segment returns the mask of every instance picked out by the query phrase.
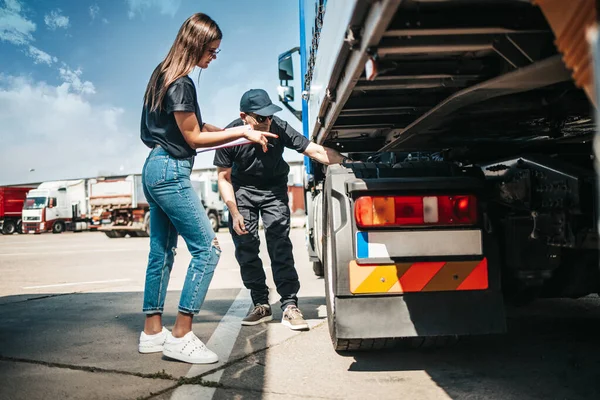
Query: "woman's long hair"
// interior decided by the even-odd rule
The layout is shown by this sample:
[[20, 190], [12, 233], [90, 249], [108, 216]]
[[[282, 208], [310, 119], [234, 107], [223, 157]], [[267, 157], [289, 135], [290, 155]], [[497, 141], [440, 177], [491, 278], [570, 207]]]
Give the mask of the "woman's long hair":
[[206, 15], [202, 13], [196, 13], [190, 17], [183, 23], [169, 52], [163, 61], [157, 66], [152, 75], [148, 84], [144, 97], [144, 104], [152, 111], [159, 110], [162, 106], [163, 100], [168, 88], [173, 82], [181, 77], [189, 74], [200, 61], [211, 42], [222, 39], [222, 33], [216, 22]]

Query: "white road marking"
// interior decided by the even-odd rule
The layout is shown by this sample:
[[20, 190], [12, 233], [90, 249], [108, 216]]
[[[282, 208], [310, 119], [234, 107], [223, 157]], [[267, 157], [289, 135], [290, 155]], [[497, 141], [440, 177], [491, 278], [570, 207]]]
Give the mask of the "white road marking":
[[71, 254], [94, 253], [121, 252], [128, 252], [141, 251], [146, 252], [150, 251], [146, 248], [140, 249], [125, 248], [121, 249], [105, 249], [94, 250], [86, 249], [75, 251], [67, 251], [45, 252], [38, 252], [16, 253], [0, 253], [0, 257], [5, 256], [31, 256], [64, 254]]
[[22, 287], [22, 289], [35, 289], [55, 287], [71, 286], [91, 284], [108, 283], [122, 282], [131, 281], [131, 279], [114, 279], [112, 280], [96, 281], [80, 282], [66, 283], [58, 284], [44, 285], [36, 286]]
[[[206, 344], [208, 348], [218, 354], [219, 358], [219, 363], [207, 365], [192, 365], [186, 377], [190, 378], [201, 374], [205, 372], [218, 367], [228, 361], [242, 326], [241, 321], [247, 313], [252, 303], [249, 290], [242, 288], [225, 316], [224, 316]], [[216, 389], [199, 385], [183, 385], [176, 389], [170, 400], [207, 399], [212, 399]], [[211, 375], [211, 381], [219, 382], [224, 371], [223, 369]]]

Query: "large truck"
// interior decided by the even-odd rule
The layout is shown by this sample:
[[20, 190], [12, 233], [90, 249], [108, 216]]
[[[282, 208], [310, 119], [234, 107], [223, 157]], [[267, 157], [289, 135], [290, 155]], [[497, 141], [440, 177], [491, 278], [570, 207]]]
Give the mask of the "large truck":
[[[94, 179], [90, 186], [90, 203], [93, 219], [101, 224], [98, 230], [105, 233], [109, 238], [122, 238], [128, 235], [132, 237], [148, 237], [150, 233], [150, 218], [149, 205], [144, 194], [141, 175], [137, 174], [128, 176]], [[193, 187], [200, 198], [212, 225], [213, 230], [217, 232], [221, 223], [223, 211], [223, 204], [217, 192], [215, 196], [216, 182], [202, 178], [191, 181]]]
[[228, 222], [224, 217], [225, 205], [218, 190], [218, 186], [216, 176], [210, 176], [206, 174], [202, 174], [191, 182], [192, 184], [198, 194], [205, 209], [208, 217], [211, 223], [211, 226], [214, 232], [218, 232], [220, 228]]
[[[307, 246], [316, 273], [324, 276], [329, 332], [336, 351], [379, 348], [403, 341], [414, 346], [443, 344], [463, 335], [502, 333], [506, 331], [505, 304], [523, 304], [541, 297], [580, 297], [599, 292], [598, 193], [594, 165], [595, 101], [591, 58], [585, 33], [596, 23], [597, 9], [594, 0], [300, 0], [300, 46], [279, 56], [279, 100], [302, 120], [304, 134], [313, 142], [334, 148], [356, 161], [326, 167], [306, 158]], [[293, 75], [296, 53], [300, 56], [301, 76]], [[302, 92], [301, 110], [295, 105], [298, 89]]]
[[29, 191], [22, 208], [22, 227], [23, 233], [32, 233], [37, 234], [45, 232], [61, 233], [65, 231], [81, 231], [90, 229], [92, 225], [90, 217], [90, 210], [88, 200], [88, 180], [84, 179], [56, 181], [42, 183], [36, 188]]
[[148, 237], [150, 230], [150, 219], [149, 206], [144, 194], [140, 175], [129, 175], [124, 177], [97, 178], [90, 184], [90, 204], [94, 218], [100, 221], [99, 231], [104, 232], [108, 238], [122, 238], [128, 234], [133, 237]]
[[22, 232], [22, 214], [23, 206], [27, 193], [35, 187], [21, 186], [2, 186], [0, 189], [0, 233], [4, 235], [14, 234], [16, 232]]

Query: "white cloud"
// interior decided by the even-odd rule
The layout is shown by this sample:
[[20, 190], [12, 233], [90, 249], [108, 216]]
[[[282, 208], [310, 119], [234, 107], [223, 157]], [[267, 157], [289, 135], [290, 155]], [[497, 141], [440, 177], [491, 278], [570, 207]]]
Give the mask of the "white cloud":
[[89, 12], [90, 16], [92, 19], [93, 20], [97, 17], [100, 11], [100, 9], [98, 5], [96, 4], [93, 5], [89, 7]]
[[27, 54], [34, 59], [34, 63], [37, 64], [44, 63], [50, 66], [53, 63], [58, 61], [58, 59], [30, 44], [29, 46]]
[[69, 68], [65, 65], [64, 67], [59, 69], [61, 77], [65, 83], [63, 86], [67, 84], [67, 90], [71, 90], [77, 93], [82, 94], [96, 94], [95, 88], [92, 82], [88, 81], [83, 82], [80, 78], [82, 74], [81, 68], [74, 71]]
[[154, 8], [158, 8], [161, 14], [168, 15], [172, 17], [176, 14], [181, 4], [181, 0], [124, 0], [128, 3], [129, 7], [128, 15], [130, 19], [133, 19], [137, 14], [141, 14], [144, 10]]
[[[100, 171], [106, 175], [122, 173], [140, 173], [148, 149], [140, 142], [138, 132], [123, 127], [124, 110], [115, 107], [92, 104], [79, 94], [71, 92], [65, 84], [55, 87], [42, 82], [34, 82], [26, 78], [0, 75], [0, 120], [3, 126], [2, 143], [0, 147], [0, 160], [11, 168], [0, 169], [0, 184], [21, 183], [98, 176]], [[36, 110], [31, 118], [24, 117], [24, 110]], [[36, 172], [28, 172], [33, 168]]]
[[105, 18], [102, 18], [102, 22], [105, 24], [109, 24], [109, 20]]
[[20, 13], [21, 9], [21, 6], [18, 0], [5, 0], [6, 8], [9, 10], [11, 10], [17, 13]]
[[62, 10], [57, 9], [50, 12], [50, 14], [45, 15], [44, 19], [45, 23], [50, 30], [54, 30], [58, 28], [61, 28], [65, 29], [69, 27], [69, 17], [62, 15]]
[[24, 45], [34, 40], [32, 34], [36, 29], [36, 24], [21, 15], [21, 4], [16, 0], [4, 0], [4, 7], [0, 7], [0, 40], [9, 42], [16, 45]]
[[[35, 24], [28, 20], [25, 16], [21, 15], [22, 9], [21, 5], [18, 0], [4, 0], [4, 8], [0, 8], [0, 40], [7, 41], [15, 45], [25, 47], [22, 51], [34, 60], [34, 64], [45, 64], [49, 66], [58, 62], [57, 58], [31, 44], [35, 40], [32, 34], [36, 29]], [[81, 69], [73, 70], [63, 63], [63, 67], [59, 69], [60, 76], [65, 83], [61, 87], [68, 92], [74, 92], [80, 94], [93, 94], [96, 92], [93, 83], [89, 81], [83, 81], [81, 78], [82, 73]], [[61, 14], [61, 9], [57, 9], [45, 16], [45, 22], [51, 30], [58, 27], [65, 28], [69, 26], [69, 18]]]

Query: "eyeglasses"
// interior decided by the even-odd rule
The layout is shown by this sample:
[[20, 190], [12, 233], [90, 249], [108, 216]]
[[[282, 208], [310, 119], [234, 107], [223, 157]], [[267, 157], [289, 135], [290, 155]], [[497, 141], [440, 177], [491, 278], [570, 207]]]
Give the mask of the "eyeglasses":
[[262, 123], [266, 121], [267, 119], [272, 120], [273, 116], [262, 116], [254, 114], [250, 114], [258, 123]]
[[211, 50], [213, 49], [209, 49], [207, 50], [210, 55], [214, 57], [216, 57], [221, 51], [221, 49]]

